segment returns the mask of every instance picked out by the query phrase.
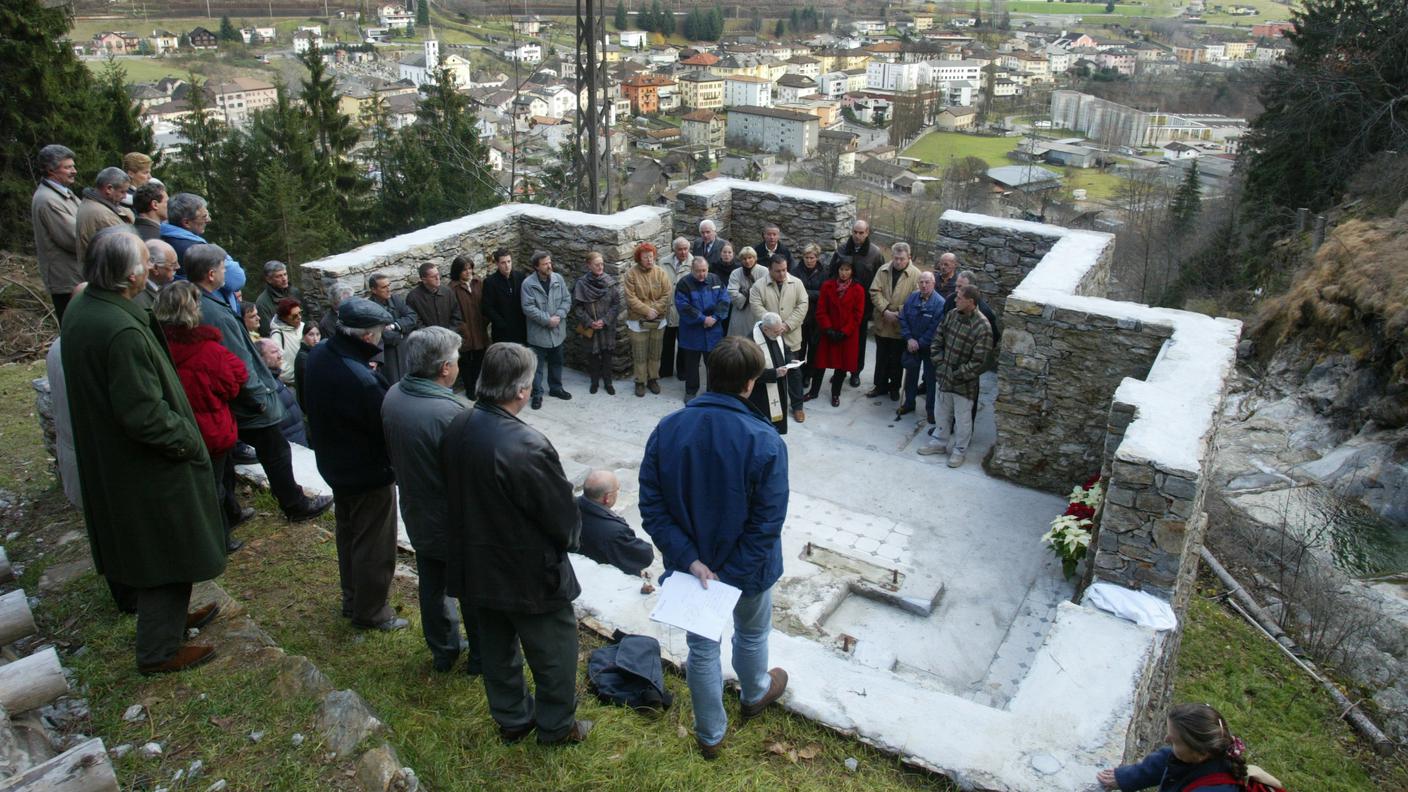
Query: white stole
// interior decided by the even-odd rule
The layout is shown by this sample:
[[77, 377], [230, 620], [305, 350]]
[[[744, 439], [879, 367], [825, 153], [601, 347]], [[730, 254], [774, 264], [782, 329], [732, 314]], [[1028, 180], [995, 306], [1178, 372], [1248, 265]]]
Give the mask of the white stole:
[[[754, 387], [763, 386], [768, 397], [769, 417], [771, 422], [778, 423], [784, 419], [782, 408], [778, 381], [766, 382], [759, 380]], [[754, 324], [753, 333], [753, 339], [761, 348], [767, 368], [775, 369], [780, 365], [773, 362], [768, 345], [768, 340], [760, 322]], [[784, 347], [780, 336], [777, 340], [780, 347]]]

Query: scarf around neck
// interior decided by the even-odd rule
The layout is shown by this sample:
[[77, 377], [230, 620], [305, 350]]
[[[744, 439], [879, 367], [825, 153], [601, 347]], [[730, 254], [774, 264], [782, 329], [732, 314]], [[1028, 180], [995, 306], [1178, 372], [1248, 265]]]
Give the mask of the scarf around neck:
[[609, 288], [613, 285], [609, 277], [604, 272], [600, 275], [589, 273], [578, 280], [575, 288], [579, 301], [586, 303], [595, 303], [606, 295]]

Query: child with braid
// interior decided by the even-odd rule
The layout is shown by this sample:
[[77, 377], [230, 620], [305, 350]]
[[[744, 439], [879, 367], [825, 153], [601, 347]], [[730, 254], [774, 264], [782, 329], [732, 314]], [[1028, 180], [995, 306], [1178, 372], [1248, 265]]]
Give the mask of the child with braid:
[[1159, 792], [1239, 792], [1252, 788], [1281, 789], [1281, 783], [1256, 767], [1246, 765], [1244, 743], [1232, 733], [1219, 713], [1207, 704], [1179, 704], [1168, 715], [1167, 746], [1151, 754], [1138, 764], [1103, 770], [1097, 774], [1097, 780], [1104, 789], [1131, 792], [1135, 790], [1155, 789]]

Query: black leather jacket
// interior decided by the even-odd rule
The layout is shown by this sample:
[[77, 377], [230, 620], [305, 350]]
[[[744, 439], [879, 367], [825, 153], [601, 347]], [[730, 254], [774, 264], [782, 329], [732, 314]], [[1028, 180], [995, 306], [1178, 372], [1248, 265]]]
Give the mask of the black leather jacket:
[[557, 452], [546, 437], [499, 406], [482, 402], [457, 417], [448, 427], [440, 450], [449, 503], [447, 533], [448, 593], [475, 607], [527, 613], [547, 613], [570, 604], [581, 592], [567, 553], [578, 546], [581, 522], [571, 483], [566, 479]]

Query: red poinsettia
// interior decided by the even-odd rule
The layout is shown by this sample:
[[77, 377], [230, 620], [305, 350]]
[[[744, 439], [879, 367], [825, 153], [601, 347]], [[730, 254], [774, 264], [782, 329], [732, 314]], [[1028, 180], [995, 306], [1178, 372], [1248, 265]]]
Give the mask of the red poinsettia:
[[1097, 473], [1082, 484], [1082, 489], [1088, 490], [1097, 484], [1101, 479], [1100, 473]]
[[1096, 510], [1092, 507], [1081, 503], [1071, 503], [1063, 515], [1074, 516], [1081, 520], [1086, 520], [1093, 519]]

